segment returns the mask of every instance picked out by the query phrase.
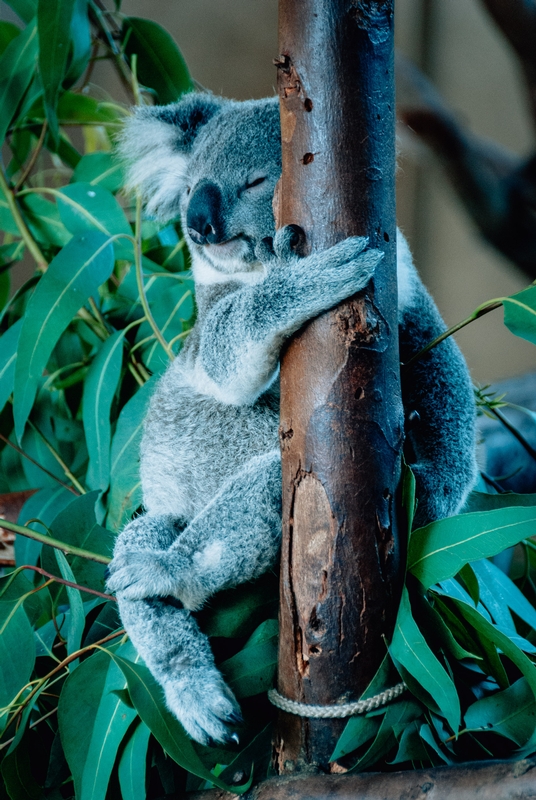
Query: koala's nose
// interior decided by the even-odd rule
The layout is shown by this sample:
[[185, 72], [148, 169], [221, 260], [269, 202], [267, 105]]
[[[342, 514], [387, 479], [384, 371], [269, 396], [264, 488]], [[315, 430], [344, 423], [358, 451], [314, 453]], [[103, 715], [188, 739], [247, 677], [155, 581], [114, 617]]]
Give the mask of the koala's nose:
[[222, 207], [222, 197], [220, 189], [216, 184], [209, 182], [203, 182], [197, 186], [190, 198], [187, 211], [187, 225], [188, 233], [194, 242], [199, 245], [220, 243], [225, 240]]

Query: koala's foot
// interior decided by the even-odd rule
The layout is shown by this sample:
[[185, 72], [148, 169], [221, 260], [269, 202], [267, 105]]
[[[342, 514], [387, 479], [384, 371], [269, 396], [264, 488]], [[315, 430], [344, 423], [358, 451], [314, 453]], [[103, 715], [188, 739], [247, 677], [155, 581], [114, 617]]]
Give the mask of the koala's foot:
[[177, 564], [175, 558], [171, 564], [168, 551], [139, 550], [122, 552], [116, 555], [108, 566], [107, 573], [107, 589], [114, 593], [121, 593], [125, 600], [141, 600], [149, 597], [166, 596], [175, 596], [180, 598], [177, 592], [181, 582], [181, 572], [185, 574], [189, 566]]
[[232, 729], [242, 722], [242, 718], [240, 708], [231, 690], [227, 687], [218, 671], [213, 667], [204, 667], [185, 671], [177, 681], [166, 681], [164, 687], [167, 706], [194, 740], [204, 745], [211, 745], [217, 742], [229, 744], [238, 742], [238, 736]]

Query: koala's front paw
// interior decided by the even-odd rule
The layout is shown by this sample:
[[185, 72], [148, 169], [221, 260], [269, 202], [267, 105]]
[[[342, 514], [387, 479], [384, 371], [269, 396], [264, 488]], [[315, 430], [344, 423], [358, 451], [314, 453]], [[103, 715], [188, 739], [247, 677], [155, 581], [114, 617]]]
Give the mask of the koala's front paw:
[[116, 555], [108, 566], [107, 573], [107, 589], [114, 593], [121, 593], [124, 599], [131, 600], [138, 600], [150, 597], [176, 595], [178, 583], [177, 569], [170, 569], [169, 556], [166, 551], [157, 551], [143, 550], [141, 551], [128, 551]]
[[176, 681], [166, 683], [164, 688], [167, 706], [181, 723], [189, 735], [200, 744], [209, 745], [219, 742], [226, 743], [238, 743], [238, 735], [231, 730], [242, 722], [240, 708], [231, 690], [227, 687], [218, 671], [212, 667], [189, 669]]

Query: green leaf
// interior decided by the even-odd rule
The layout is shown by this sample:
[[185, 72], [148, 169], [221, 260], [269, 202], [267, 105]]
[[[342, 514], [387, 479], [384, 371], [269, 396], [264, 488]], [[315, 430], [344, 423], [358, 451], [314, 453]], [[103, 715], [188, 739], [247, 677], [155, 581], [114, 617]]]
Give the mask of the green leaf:
[[388, 705], [377, 734], [371, 745], [350, 772], [360, 772], [372, 765], [389, 752], [396, 744], [396, 738], [395, 731], [404, 729], [408, 724], [422, 716], [422, 709], [418, 704], [410, 700], [402, 700]]
[[[64, 224], [71, 233], [76, 234], [97, 230], [109, 236], [123, 234], [132, 237], [132, 230], [122, 209], [113, 195], [101, 186], [87, 183], [74, 183], [62, 188], [57, 198], [59, 213]], [[132, 243], [122, 237], [115, 242], [114, 248], [117, 258], [133, 259], [133, 250]]]
[[111, 454], [110, 483], [107, 524], [115, 531], [127, 522], [131, 515], [141, 503], [141, 482], [139, 472], [139, 450], [144, 420], [149, 400], [155, 387], [156, 379], [153, 377], [127, 402], [120, 413], [115, 434], [113, 438]]
[[277, 665], [278, 633], [276, 620], [266, 620], [252, 635], [242, 650], [231, 658], [220, 664], [220, 668], [234, 694], [238, 699], [253, 696], [266, 691], [273, 686]]
[[20, 319], [6, 331], [0, 339], [0, 411], [2, 410], [13, 390], [18, 343], [22, 326], [23, 320]]
[[1, 770], [2, 776], [8, 795], [11, 800], [41, 800], [43, 793], [41, 788], [37, 783], [33, 774], [32, 767], [33, 760], [30, 756], [27, 737], [25, 736], [23, 740], [15, 750], [7, 755], [3, 760]]
[[240, 794], [248, 791], [251, 781], [241, 786], [230, 787], [205, 768], [181, 725], [167, 709], [163, 699], [162, 690], [146, 667], [127, 660], [108, 650], [112, 658], [122, 671], [126, 678], [131, 699], [139, 715], [166, 752], [175, 762], [196, 776], [210, 781], [220, 788]]
[[475, 491], [470, 493], [469, 497], [463, 510], [464, 513], [483, 511], [487, 511], [515, 506], [536, 506], [536, 494], [518, 494], [510, 492], [506, 492], [501, 494], [491, 494]]
[[[56, 538], [69, 544], [101, 555], [110, 555], [113, 547], [113, 534], [98, 524], [95, 515], [95, 505], [100, 492], [91, 492], [76, 498], [54, 518], [51, 524], [52, 535]], [[104, 565], [84, 559], [78, 556], [68, 556], [67, 559], [75, 577], [75, 582], [100, 591], [104, 589]], [[50, 564], [51, 548], [45, 547], [43, 551], [43, 564]]]
[[[31, 529], [41, 533], [47, 533], [47, 529], [58, 514], [72, 502], [76, 499], [77, 496], [60, 486], [53, 488], [40, 490], [26, 501], [19, 515], [18, 524], [27, 525]], [[36, 565], [42, 547], [41, 543], [23, 536], [17, 536], [15, 542], [15, 554], [17, 567], [25, 564]], [[36, 521], [28, 522], [32, 520], [40, 520], [42, 524]]]
[[212, 603], [208, 604], [197, 616], [202, 630], [209, 636], [214, 636], [230, 638], [248, 636], [261, 621], [268, 617], [277, 615], [278, 593], [278, 577], [269, 571], [252, 583], [241, 584], [235, 588], [218, 593]]
[[10, 22], [4, 21], [0, 21], [0, 55], [2, 55], [10, 42], [21, 33], [20, 27]]
[[482, 580], [486, 580], [488, 586], [491, 586], [495, 597], [498, 602], [509, 608], [519, 617], [536, 631], [536, 610], [510, 578], [492, 562], [487, 561], [483, 561], [473, 565], [478, 574], [482, 576]]
[[17, 693], [29, 680], [35, 661], [35, 646], [32, 629], [20, 598], [12, 601], [0, 600], [0, 662], [2, 666], [0, 673], [0, 708], [7, 706], [14, 698]]
[[120, 189], [123, 183], [122, 167], [119, 161], [115, 160], [111, 154], [106, 152], [96, 152], [85, 155], [80, 161], [75, 169], [72, 177], [73, 182], [88, 183], [92, 185], [99, 185], [106, 189], [110, 192], [114, 193]]
[[[496, 624], [504, 630], [509, 630], [512, 634], [516, 635], [516, 631], [514, 623], [507, 604], [498, 585], [495, 582], [495, 576], [492, 563], [485, 559], [478, 562], [473, 562], [472, 566], [478, 580], [480, 589], [480, 598], [483, 604], [492, 617]], [[505, 576], [506, 579], [519, 594], [532, 611], [533, 616], [536, 617], [536, 612], [513, 583]], [[495, 569], [503, 575], [502, 571], [495, 567]], [[488, 571], [488, 565], [493, 568]]]
[[22, 198], [21, 207], [25, 213], [26, 221], [31, 232], [35, 239], [48, 246], [63, 247], [72, 238], [72, 234], [66, 229], [62, 222], [56, 205], [38, 194], [27, 194]]
[[70, 35], [72, 52], [72, 56], [68, 71], [66, 78], [69, 84], [74, 83], [82, 74], [88, 62], [91, 52], [91, 34], [87, 8], [88, 0], [75, 0], [70, 29]]
[[[85, 622], [85, 616], [83, 603], [80, 591], [74, 587], [66, 586], [66, 590], [70, 607], [69, 626], [67, 636], [67, 654], [70, 655], [80, 649]], [[63, 579], [76, 583], [75, 577], [64, 554], [60, 550], [54, 549], [54, 556], [59, 567]]]
[[465, 618], [478, 633], [478, 634], [504, 653], [518, 668], [526, 678], [536, 698], [536, 670], [533, 663], [529, 659], [512, 640], [507, 634], [502, 632], [494, 625], [482, 616], [478, 611], [468, 604], [458, 599], [453, 599], [453, 602]]
[[536, 344], [536, 287], [532, 286], [503, 300], [504, 316], [504, 322], [511, 332], [518, 336]]
[[479, 582], [471, 565], [466, 563], [460, 570], [458, 574], [459, 579], [461, 579], [476, 607], [479, 603], [480, 599], [480, 593]]
[[390, 650], [392, 656], [425, 690], [433, 699], [455, 733], [459, 729], [461, 710], [458, 696], [454, 683], [431, 650], [413, 619], [408, 593], [404, 587]]
[[105, 125], [111, 123], [119, 123], [120, 118], [116, 110], [90, 96], [78, 94], [74, 92], [64, 92], [58, 102], [57, 113], [61, 123], [70, 123], [89, 124], [93, 123]]
[[86, 301], [111, 274], [114, 262], [112, 247], [101, 233], [93, 232], [75, 236], [51, 262], [46, 273], [41, 278], [28, 304], [23, 323], [15, 371], [14, 394], [14, 408], [15, 428], [20, 441], [36, 395], [38, 383], [54, 347], [75, 314]]
[[470, 513], [439, 520], [413, 532], [409, 542], [408, 553], [408, 568], [426, 588], [438, 582], [457, 574], [466, 563], [492, 556], [532, 535], [536, 521], [536, 511], [532, 508], [517, 507], [485, 512]]
[[143, 85], [155, 90], [160, 103], [165, 104], [175, 101], [185, 92], [190, 91], [193, 87], [187, 66], [176, 44], [168, 32], [155, 22], [145, 19], [134, 17], [126, 17], [123, 22], [122, 36], [125, 43], [125, 52], [130, 58], [133, 54], [137, 54], [137, 73], [140, 81]]
[[463, 648], [458, 642], [443, 616], [425, 599], [422, 607], [427, 619], [427, 626], [429, 626], [429, 630], [434, 632], [443, 648], [452, 654], [458, 660], [469, 658], [479, 660], [480, 656]]
[[35, 22], [31, 22], [23, 32], [9, 43], [0, 59], [0, 106], [2, 110], [0, 121], [0, 144], [4, 139], [7, 131], [12, 121], [18, 106], [31, 81], [34, 71], [38, 48], [37, 30]]
[[[135, 711], [125, 706], [112, 690], [126, 688], [126, 682], [121, 672], [107, 653], [101, 651], [83, 661], [69, 676], [63, 687], [59, 702], [58, 717], [60, 733], [65, 755], [73, 776], [77, 800], [104, 800], [119, 746], [136, 715]], [[132, 646], [128, 642], [120, 651], [136, 658]]]
[[37, 7], [37, 0], [4, 0], [18, 15], [24, 23], [28, 23], [32, 20], [36, 13]]
[[465, 727], [474, 731], [482, 730], [495, 732], [512, 740], [519, 746], [525, 745], [536, 729], [536, 702], [534, 692], [524, 676], [506, 689], [495, 694], [477, 701], [468, 708], [464, 719]]
[[127, 742], [119, 762], [118, 773], [122, 800], [146, 800], [146, 767], [148, 743], [151, 732], [144, 722], [140, 720]]
[[420, 728], [420, 724], [414, 719], [402, 732], [397, 753], [393, 761], [389, 762], [391, 764], [403, 763], [408, 761], [415, 762], [422, 762], [427, 763], [430, 759], [419, 732]]
[[[376, 734], [380, 726], [380, 721], [378, 717], [368, 717], [362, 714], [350, 718], [338, 740], [330, 760], [335, 761], [353, 751], [357, 749]], [[392, 685], [396, 679], [393, 674], [389, 656], [386, 654], [374, 677], [360, 699], [366, 699], [379, 693]]]
[[44, 91], [46, 113], [52, 135], [56, 140], [59, 135], [59, 129], [56, 111], [57, 99], [65, 73], [69, 50], [71, 22], [75, 4], [75, 0], [38, 0], [37, 17], [39, 40], [39, 68]]
[[110, 476], [111, 423], [110, 418], [111, 405], [118, 385], [121, 371], [124, 331], [117, 331], [105, 341], [90, 368], [85, 379], [83, 395], [83, 423], [89, 455], [89, 463], [86, 481], [88, 488], [105, 491], [108, 487]]

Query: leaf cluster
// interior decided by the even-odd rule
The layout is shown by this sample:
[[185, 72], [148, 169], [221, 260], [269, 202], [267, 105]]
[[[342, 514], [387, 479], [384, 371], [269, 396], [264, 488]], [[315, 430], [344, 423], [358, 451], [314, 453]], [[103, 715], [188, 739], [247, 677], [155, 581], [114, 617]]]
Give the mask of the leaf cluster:
[[[152, 21], [122, 16], [119, 2], [107, 9], [100, 0], [8, 0], [20, 23], [0, 22], [0, 134], [6, 155], [0, 178], [0, 493], [33, 490], [16, 523], [16, 567], [0, 579], [0, 769], [3, 795], [12, 798], [157, 798], [214, 785], [240, 792], [267, 773], [273, 715], [265, 695], [274, 680], [277, 656], [277, 575], [217, 596], [198, 616], [229, 684], [241, 702], [246, 721], [241, 748], [205, 748], [191, 742], [166, 709], [159, 688], [121, 629], [115, 600], [104, 592], [104, 571], [117, 531], [141, 505], [138, 452], [144, 414], [157, 378], [177, 353], [194, 322], [195, 310], [188, 252], [178, 224], [162, 226], [142, 217], [140, 205], [122, 196], [122, 166], [113, 158], [113, 138], [128, 111], [91, 81], [98, 60], [105, 60], [135, 102], [169, 102], [193, 86], [186, 65], [170, 35]], [[408, 577], [389, 654], [367, 693], [372, 695], [403, 678], [411, 691], [392, 706], [349, 721], [332, 757], [352, 769], [451, 763], [469, 758], [516, 757], [536, 751], [536, 620], [534, 583], [536, 500], [532, 496], [474, 493], [464, 514], [412, 533], [408, 558]], [[502, 304], [510, 330], [536, 343], [536, 290], [532, 287], [513, 297], [491, 301], [473, 314], [470, 321]], [[524, 564], [515, 581], [499, 570], [489, 558], [517, 544]], [[10, 297], [10, 270], [23, 259], [35, 263], [35, 274]], [[404, 488], [410, 530], [415, 499], [410, 471]], [[499, 404], [481, 391], [478, 403], [494, 412]]]

